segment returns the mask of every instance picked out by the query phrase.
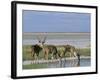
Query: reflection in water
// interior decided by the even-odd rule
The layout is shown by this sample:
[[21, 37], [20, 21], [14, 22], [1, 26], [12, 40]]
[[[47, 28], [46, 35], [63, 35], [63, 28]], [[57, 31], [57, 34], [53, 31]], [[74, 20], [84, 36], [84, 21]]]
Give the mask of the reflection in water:
[[[79, 62], [77, 65], [76, 61], [78, 60], [74, 60], [75, 64], [71, 62], [73, 62], [73, 60], [62, 60], [64, 61], [54, 62], [49, 64], [48, 62], [48, 68], [55, 68], [68, 67], [72, 67], [79, 66]], [[80, 65], [81, 67], [84, 66], [82, 67], [87, 66], [91, 66], [90, 59], [90, 58], [86, 59], [80, 59]]]
[[[34, 61], [25, 61], [24, 60], [23, 65], [28, 65], [32, 64], [37, 65], [41, 65], [39, 68], [41, 68], [42, 65], [44, 65], [46, 66], [43, 68], [58, 68], [71, 67], [82, 67], [91, 66], [91, 58], [81, 58], [79, 62], [78, 63], [78, 59], [62, 59], [64, 60], [58, 59], [60, 60], [52, 62], [50, 61], [51, 62], [38, 63], [37, 62], [33, 63], [32, 62]], [[40, 59], [40, 61], [41, 61], [41, 60]]]

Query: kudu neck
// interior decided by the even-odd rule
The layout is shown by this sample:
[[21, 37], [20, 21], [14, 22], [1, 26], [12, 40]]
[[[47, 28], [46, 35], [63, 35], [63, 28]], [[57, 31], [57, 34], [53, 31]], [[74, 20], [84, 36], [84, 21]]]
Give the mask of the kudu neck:
[[42, 43], [38, 45], [42, 48], [44, 48], [44, 43]]

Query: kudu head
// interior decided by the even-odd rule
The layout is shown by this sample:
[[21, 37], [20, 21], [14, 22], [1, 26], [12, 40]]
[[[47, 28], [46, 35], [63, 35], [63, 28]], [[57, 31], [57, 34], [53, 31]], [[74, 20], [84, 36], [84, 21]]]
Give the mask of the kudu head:
[[38, 42], [38, 45], [42, 47], [43, 47], [45, 42], [46, 42], [46, 36], [45, 35], [41, 35], [40, 37], [40, 34], [37, 38]]

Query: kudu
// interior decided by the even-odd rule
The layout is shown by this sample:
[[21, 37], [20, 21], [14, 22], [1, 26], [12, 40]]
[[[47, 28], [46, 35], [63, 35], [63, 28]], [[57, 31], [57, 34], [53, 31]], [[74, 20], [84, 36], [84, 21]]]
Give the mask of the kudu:
[[42, 40], [39, 38], [38, 38], [40, 45], [43, 50], [44, 57], [47, 61], [49, 59], [49, 55], [51, 59], [52, 59], [56, 58], [57, 60], [57, 50], [56, 46], [52, 45], [49, 45], [45, 44], [46, 40], [47, 37], [45, 35]]
[[64, 53], [64, 57], [67, 52], [68, 52], [70, 57], [77, 57], [77, 55], [76, 48], [74, 46], [70, 45], [66, 45], [65, 47], [64, 45], [65, 50]]
[[78, 51], [74, 46], [70, 45], [67, 45], [65, 46], [64, 57], [67, 52], [68, 52], [70, 56], [71, 57], [69, 58], [74, 57], [78, 60], [77, 61], [76, 63], [74, 59], [73, 58], [72, 63], [73, 65], [80, 66], [80, 55]]
[[39, 54], [42, 50], [44, 57], [44, 59], [48, 60], [50, 54], [51, 56], [50, 55], [51, 59], [56, 58], [57, 58], [57, 50], [56, 46], [52, 45], [48, 45], [44, 44], [46, 41], [46, 36], [41, 37], [40, 39], [39, 35], [37, 38], [38, 42], [38, 44], [34, 45], [31, 46], [32, 52], [31, 52], [33, 57], [36, 59], [35, 57], [39, 58], [37, 57], [39, 57]]
[[34, 44], [36, 45], [32, 45], [31, 48], [31, 52], [34, 59], [38, 59], [39, 55], [39, 54], [42, 49], [38, 44]]
[[76, 57], [77, 56], [76, 49], [74, 46], [70, 45], [64, 45], [62, 46], [61, 47], [61, 51], [59, 48], [58, 53], [59, 57], [66, 57], [66, 54], [69, 54], [69, 57]]
[[[39, 58], [39, 55], [42, 50], [42, 48], [39, 44], [40, 42], [42, 41], [38, 40], [38, 44], [33, 45], [31, 47], [31, 52], [32, 56], [35, 60]], [[38, 39], [38, 38], [37, 37], [37, 39]]]

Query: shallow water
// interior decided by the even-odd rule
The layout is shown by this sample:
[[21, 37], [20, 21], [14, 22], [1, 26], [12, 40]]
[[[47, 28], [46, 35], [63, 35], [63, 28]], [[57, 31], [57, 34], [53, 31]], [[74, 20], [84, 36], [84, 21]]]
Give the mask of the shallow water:
[[[59, 68], [64, 67], [62, 68], [67, 67], [76, 67], [77, 65], [77, 60], [71, 61], [73, 60], [67, 60], [60, 62], [56, 62], [48, 64], [47, 63], [48, 68]], [[91, 66], [91, 62], [90, 58], [86, 59], [80, 59], [80, 67]], [[78, 66], [79, 66], [79, 65], [78, 64]]]
[[[91, 59], [89, 58], [81, 58], [80, 61], [80, 65], [77, 65], [77, 59], [72, 59], [74, 60], [70, 59], [66, 60], [67, 59], [63, 60], [60, 60], [55, 62], [51, 62], [41, 63], [33, 63], [34, 65], [37, 64], [41, 65], [39, 68], [42, 68], [40, 67], [43, 65], [42, 64], [46, 66], [43, 68], [59, 68], [72, 67], [78, 67], [76, 66], [81, 67], [91, 66]], [[25, 61], [24, 60], [23, 65], [28, 65], [32, 64], [32, 61]]]

